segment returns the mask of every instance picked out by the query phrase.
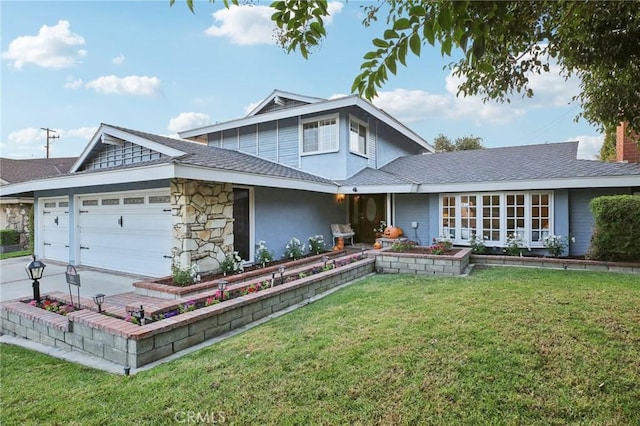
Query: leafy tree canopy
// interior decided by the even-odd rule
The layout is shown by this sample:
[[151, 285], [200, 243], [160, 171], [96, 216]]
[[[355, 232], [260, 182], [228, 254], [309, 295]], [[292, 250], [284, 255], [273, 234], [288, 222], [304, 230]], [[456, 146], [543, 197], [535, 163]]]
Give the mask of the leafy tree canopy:
[[458, 138], [453, 142], [447, 136], [440, 134], [434, 139], [433, 144], [436, 152], [442, 152], [459, 151], [468, 150], [483, 149], [482, 138], [471, 136], [473, 135]]
[[616, 161], [616, 126], [607, 126], [605, 129], [605, 134], [604, 141], [599, 153], [599, 159], [603, 161]]
[[[509, 102], [512, 95], [531, 97], [535, 94], [529, 83], [529, 76], [550, 71], [551, 65], [556, 62], [565, 78], [575, 74], [580, 80], [581, 93], [576, 97], [583, 107], [580, 116], [601, 128], [627, 121], [631, 129], [640, 131], [640, 10], [636, 1], [576, 1], [558, 0], [522, 1], [452, 1], [389, 0], [362, 6], [365, 12], [364, 27], [379, 19], [386, 19], [386, 28], [380, 36], [372, 40], [373, 49], [364, 55], [360, 73], [353, 80], [352, 91], [370, 100], [400, 65], [406, 66], [407, 55], [420, 56], [424, 45], [438, 46], [443, 57], [449, 57], [458, 50], [463, 58], [448, 65], [455, 75], [464, 79], [458, 88], [460, 95], [481, 95], [485, 101]], [[274, 11], [272, 18], [278, 29], [278, 41], [289, 52], [298, 51], [306, 58], [313, 47], [319, 45], [326, 36], [324, 20], [328, 15], [328, 0], [277, 0], [270, 3]], [[223, 0], [225, 6], [240, 4], [241, 0]], [[186, 0], [188, 6], [193, 10], [193, 0]]]

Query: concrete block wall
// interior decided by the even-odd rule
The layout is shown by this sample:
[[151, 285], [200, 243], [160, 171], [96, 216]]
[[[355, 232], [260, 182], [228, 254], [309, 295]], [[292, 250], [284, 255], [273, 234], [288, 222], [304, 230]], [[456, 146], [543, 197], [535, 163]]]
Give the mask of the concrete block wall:
[[0, 306], [1, 329], [3, 333], [18, 336], [68, 351], [77, 351], [99, 357], [121, 365], [137, 368], [232, 330], [239, 328], [327, 291], [335, 287], [373, 273], [375, 262], [374, 258], [368, 258], [323, 273], [309, 276], [292, 282], [169, 318], [146, 325], [140, 326], [86, 309], [75, 311], [63, 316], [34, 307], [20, 301], [3, 302]]
[[411, 253], [394, 252], [386, 250], [378, 252], [376, 256], [376, 271], [380, 273], [428, 275], [447, 276], [455, 276], [463, 274], [469, 263], [469, 257], [471, 253], [471, 249], [465, 248], [452, 255], [434, 255]]

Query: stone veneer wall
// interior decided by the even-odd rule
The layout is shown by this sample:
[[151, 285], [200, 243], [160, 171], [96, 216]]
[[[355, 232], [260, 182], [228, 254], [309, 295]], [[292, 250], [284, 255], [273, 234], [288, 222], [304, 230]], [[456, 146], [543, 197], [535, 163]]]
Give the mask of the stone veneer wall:
[[201, 273], [210, 272], [219, 270], [221, 263], [229, 253], [233, 252], [234, 245], [233, 224], [233, 188], [231, 184], [183, 179], [172, 179], [170, 186], [173, 221], [173, 242], [172, 253], [175, 259], [179, 259], [181, 267], [185, 268], [198, 263]]
[[20, 240], [19, 241], [19, 245], [24, 249], [28, 248], [30, 243], [29, 239], [31, 223], [30, 222], [30, 213], [32, 206], [31, 204], [24, 204], [7, 204], [0, 206], [2, 209], [2, 229], [12, 229], [18, 232]]

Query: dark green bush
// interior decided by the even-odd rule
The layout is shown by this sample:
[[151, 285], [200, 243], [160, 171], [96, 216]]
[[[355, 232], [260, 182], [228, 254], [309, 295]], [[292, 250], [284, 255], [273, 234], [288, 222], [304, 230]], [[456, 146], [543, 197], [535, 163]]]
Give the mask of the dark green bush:
[[606, 261], [625, 261], [640, 262], [640, 197], [629, 195], [618, 195], [614, 196], [605, 196], [594, 198], [589, 205], [594, 217], [594, 230], [588, 255], [589, 258]]
[[10, 229], [3, 229], [5, 230], [0, 230], [0, 245], [5, 246], [10, 245], [14, 245], [19, 243], [19, 234], [16, 230]]

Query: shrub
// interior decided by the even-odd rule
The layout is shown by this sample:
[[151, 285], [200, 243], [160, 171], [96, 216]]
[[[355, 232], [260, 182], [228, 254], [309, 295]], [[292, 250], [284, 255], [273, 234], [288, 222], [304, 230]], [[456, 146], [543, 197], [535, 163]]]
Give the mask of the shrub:
[[486, 246], [482, 237], [478, 236], [474, 233], [469, 240], [470, 247], [471, 247], [474, 254], [483, 254], [486, 250]]
[[504, 250], [508, 255], [513, 256], [521, 256], [522, 248], [526, 245], [523, 239], [520, 235], [509, 234], [507, 237], [505, 246]]
[[19, 243], [19, 234], [16, 230], [10, 229], [2, 229], [4, 230], [0, 230], [0, 245], [5, 246], [10, 245], [14, 245]]
[[606, 261], [638, 261], [640, 257], [640, 197], [631, 195], [600, 196], [593, 199], [589, 205], [594, 217], [594, 231], [591, 238], [591, 243], [588, 253], [588, 258]]
[[175, 284], [179, 286], [186, 286], [200, 281], [199, 268], [198, 264], [193, 264], [189, 267], [185, 268], [181, 268], [175, 258], [172, 267], [172, 278]]
[[221, 270], [225, 275], [229, 273], [235, 273], [240, 272], [244, 270], [244, 262], [239, 255], [239, 254], [236, 250], [231, 254], [227, 255], [225, 259], [220, 266]]
[[309, 246], [309, 250], [311, 254], [319, 254], [325, 251], [325, 245], [323, 237], [323, 235], [315, 235], [317, 236], [309, 237], [308, 240]]
[[273, 252], [269, 250], [266, 245], [265, 241], [259, 241], [257, 248], [257, 263], [263, 265], [263, 267], [268, 263], [273, 261]]
[[286, 244], [285, 249], [284, 258], [291, 259], [295, 260], [301, 258], [304, 254], [305, 249], [305, 245], [301, 243], [299, 239], [294, 237]]
[[558, 258], [565, 250], [569, 244], [567, 237], [560, 235], [550, 235], [543, 238], [543, 244], [551, 256]]

